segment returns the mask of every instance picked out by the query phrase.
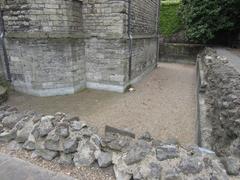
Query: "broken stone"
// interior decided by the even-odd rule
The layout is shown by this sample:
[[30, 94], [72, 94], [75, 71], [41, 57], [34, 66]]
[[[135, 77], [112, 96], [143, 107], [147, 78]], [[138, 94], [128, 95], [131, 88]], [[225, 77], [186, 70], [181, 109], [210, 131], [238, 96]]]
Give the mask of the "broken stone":
[[86, 140], [81, 140], [83, 141], [79, 142], [77, 151], [74, 155], [74, 159], [73, 159], [75, 166], [80, 167], [84, 167], [92, 165], [95, 160], [95, 158], [94, 154], [96, 149], [95, 146], [90, 143]]
[[154, 162], [149, 162], [151, 163], [145, 164], [146, 165], [140, 167], [139, 165], [133, 172], [133, 179], [138, 179], [138, 180], [142, 179], [146, 179], [157, 180], [161, 179], [161, 175], [162, 167], [158, 164]]
[[74, 164], [73, 163], [73, 154], [69, 154], [61, 153], [60, 156], [59, 160], [58, 158], [58, 163], [65, 166], [70, 165]]
[[126, 136], [131, 138], [135, 138], [135, 134], [131, 132], [128, 130], [118, 129], [113, 127], [107, 126], [105, 126], [105, 135], [107, 136], [109, 134], [117, 134], [121, 136]]
[[39, 135], [42, 137], [48, 135], [49, 132], [53, 130], [53, 128], [54, 128], [51, 120], [54, 119], [54, 116], [45, 116], [41, 118], [40, 123], [38, 128], [39, 130]]
[[56, 129], [56, 134], [60, 136], [60, 137], [67, 138], [69, 135], [69, 127], [67, 123], [62, 123], [58, 125]]
[[153, 163], [150, 163], [149, 167], [150, 171], [147, 176], [149, 180], [150, 179], [157, 179], [155, 180], [160, 179], [161, 179], [161, 171], [162, 169], [160, 165], [156, 163], [152, 162]]
[[36, 138], [34, 139], [38, 139], [40, 137], [39, 126], [40, 122], [35, 124], [34, 125], [32, 129], [31, 134]]
[[17, 123], [18, 122], [21, 120], [21, 115], [14, 113], [15, 114], [10, 114], [10, 115], [4, 118], [3, 118], [2, 122], [3, 126], [7, 128], [12, 129]]
[[233, 141], [230, 147], [231, 154], [232, 154], [238, 157], [239, 159], [240, 157], [240, 138], [237, 138], [237, 139]]
[[61, 122], [66, 116], [66, 114], [62, 112], [57, 112], [55, 115], [56, 122]]
[[95, 133], [92, 131], [91, 130], [88, 126], [87, 128], [85, 127], [81, 129], [80, 132], [83, 137], [90, 137]]
[[63, 151], [63, 148], [60, 147], [60, 137], [56, 134], [55, 130], [52, 130], [48, 135], [46, 139], [44, 144], [46, 149], [54, 151]]
[[131, 180], [132, 176], [133, 175], [127, 174], [129, 173], [124, 172], [121, 170], [115, 165], [114, 164], [113, 170], [114, 168], [114, 172], [116, 179], [117, 180]]
[[59, 153], [55, 151], [51, 151], [46, 149], [36, 149], [35, 152], [36, 155], [43, 158], [44, 159], [50, 161], [54, 159], [58, 154]]
[[2, 124], [0, 122], [0, 133], [4, 132], [4, 128]]
[[32, 119], [33, 123], [35, 124], [39, 122], [40, 122], [41, 118], [42, 118], [42, 114], [36, 113], [35, 113]]
[[239, 162], [236, 158], [232, 157], [226, 157], [222, 159], [222, 162], [226, 170], [229, 175], [235, 175], [233, 176], [239, 175], [240, 171], [240, 166]]
[[54, 159], [58, 154], [58, 152], [49, 150], [47, 149], [45, 149], [44, 144], [44, 142], [40, 142], [36, 143], [36, 150], [34, 151], [37, 156], [41, 157], [46, 160], [50, 161]]
[[183, 173], [187, 175], [190, 174], [197, 174], [201, 172], [203, 168], [203, 164], [201, 160], [202, 159], [200, 159], [196, 157], [189, 157], [191, 158], [186, 158], [182, 160], [181, 161], [179, 167], [179, 168]]
[[146, 132], [142, 135], [141, 135], [139, 139], [142, 140], [144, 140], [148, 142], [151, 142], [153, 139], [150, 133], [148, 132]]
[[4, 131], [4, 132], [0, 134], [0, 142], [4, 142], [5, 143], [10, 142], [10, 141], [15, 139], [16, 137], [16, 130], [13, 129], [9, 131]]
[[113, 150], [120, 151], [125, 151], [127, 148], [131, 143], [133, 139], [130, 137], [126, 136], [122, 136], [118, 134], [107, 133], [105, 138], [103, 140], [103, 144], [107, 147]]
[[179, 157], [179, 154], [176, 146], [174, 145], [164, 145], [157, 147], [156, 152], [157, 159], [160, 161], [163, 161], [169, 159], [173, 159]]
[[97, 160], [98, 162], [99, 167], [104, 168], [105, 168], [111, 165], [112, 161], [112, 153], [106, 152], [101, 152], [98, 156]]
[[64, 153], [68, 154], [69, 153], [75, 153], [77, 150], [78, 145], [78, 141], [75, 139], [69, 138], [65, 140], [63, 144], [63, 149]]
[[83, 128], [88, 126], [83, 122], [79, 121], [78, 121], [71, 121], [70, 123], [70, 127], [71, 127], [73, 131], [79, 131]]
[[145, 158], [147, 154], [151, 151], [151, 146], [146, 142], [142, 140], [138, 141], [137, 143], [130, 147], [130, 149], [127, 153], [124, 159], [125, 163], [128, 165], [134, 164], [139, 162]]
[[164, 180], [184, 180], [182, 176], [177, 172], [174, 170], [170, 170], [166, 172], [165, 175]]
[[101, 145], [102, 143], [103, 145], [101, 137], [96, 134], [93, 134], [90, 139], [90, 142], [93, 144], [95, 144], [95, 146], [100, 147]]
[[35, 147], [36, 143], [35, 138], [32, 134], [30, 134], [27, 141], [23, 144], [23, 148], [27, 150], [35, 150], [36, 146]]
[[28, 138], [30, 133], [31, 133], [33, 126], [33, 122], [31, 121], [27, 122], [26, 122], [23, 127], [23, 128], [17, 131], [17, 134], [16, 141], [20, 143], [25, 143], [23, 142], [27, 141]]

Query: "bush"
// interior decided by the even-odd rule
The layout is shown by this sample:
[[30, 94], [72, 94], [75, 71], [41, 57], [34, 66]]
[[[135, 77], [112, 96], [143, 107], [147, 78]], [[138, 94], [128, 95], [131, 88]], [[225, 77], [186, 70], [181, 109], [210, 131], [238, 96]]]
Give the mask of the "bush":
[[168, 37], [169, 37], [180, 30], [182, 27], [181, 19], [179, 16], [178, 12], [180, 4], [180, 1], [178, 0], [169, 0], [167, 1], [162, 1], [160, 9], [160, 32], [163, 36]]
[[206, 43], [215, 38], [216, 34], [223, 31], [232, 31], [239, 28], [240, 18], [240, 0], [182, 0], [181, 10], [186, 30], [187, 37], [191, 40], [199, 42]]

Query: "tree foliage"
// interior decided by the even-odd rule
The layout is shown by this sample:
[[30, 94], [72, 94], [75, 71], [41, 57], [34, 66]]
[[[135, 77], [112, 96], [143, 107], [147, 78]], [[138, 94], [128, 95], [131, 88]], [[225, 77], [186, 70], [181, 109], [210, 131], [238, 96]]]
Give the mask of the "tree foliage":
[[231, 31], [237, 29], [239, 29], [240, 25], [240, 0], [182, 0], [181, 11], [183, 17], [184, 25], [185, 23], [187, 37], [191, 40], [205, 43], [213, 39], [218, 32], [223, 31]]

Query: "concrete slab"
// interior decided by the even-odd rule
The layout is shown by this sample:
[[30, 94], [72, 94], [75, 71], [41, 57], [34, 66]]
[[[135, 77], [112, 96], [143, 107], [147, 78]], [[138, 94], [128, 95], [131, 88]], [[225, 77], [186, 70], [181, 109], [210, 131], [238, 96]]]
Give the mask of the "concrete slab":
[[0, 179], [3, 180], [74, 180], [74, 178], [73, 178], [55, 173], [39, 167], [32, 164], [28, 162], [2, 154], [0, 154]]

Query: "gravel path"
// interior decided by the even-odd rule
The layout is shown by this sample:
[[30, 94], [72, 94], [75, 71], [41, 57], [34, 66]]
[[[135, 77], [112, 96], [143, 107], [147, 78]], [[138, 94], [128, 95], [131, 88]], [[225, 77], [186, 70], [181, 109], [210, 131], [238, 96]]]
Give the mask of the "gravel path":
[[170, 64], [159, 64], [158, 68], [139, 83], [133, 86], [136, 90], [136, 91], [123, 94], [91, 90], [86, 90], [73, 95], [42, 98], [25, 95], [18, 93], [12, 93], [9, 99], [8, 104], [16, 106], [21, 110], [32, 110], [48, 114], [52, 114], [59, 111], [68, 113], [79, 116], [90, 124], [99, 128], [102, 134], [105, 126], [105, 125], [109, 125], [120, 128], [127, 128], [132, 130], [138, 135], [145, 131], [149, 131], [156, 138], [164, 140], [174, 138], [178, 139], [179, 142], [184, 143], [195, 143], [196, 132], [195, 125], [196, 114], [195, 83], [195, 66], [190, 65]]

